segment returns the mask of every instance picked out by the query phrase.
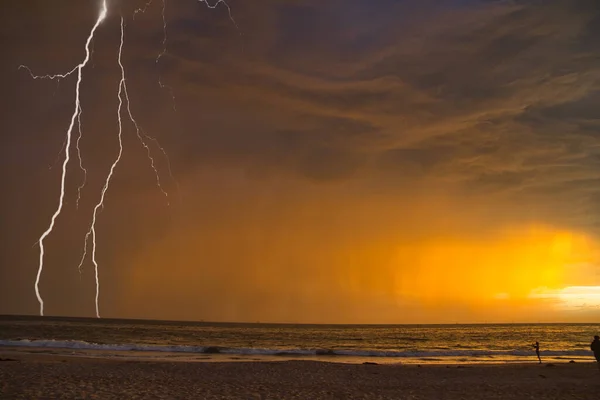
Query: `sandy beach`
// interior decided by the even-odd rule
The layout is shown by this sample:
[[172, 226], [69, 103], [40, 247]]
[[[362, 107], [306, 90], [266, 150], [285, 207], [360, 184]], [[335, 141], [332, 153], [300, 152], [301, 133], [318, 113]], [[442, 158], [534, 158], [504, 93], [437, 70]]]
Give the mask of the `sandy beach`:
[[0, 398], [5, 399], [141, 399], [145, 398], [166, 399], [433, 399], [598, 399], [600, 391], [600, 372], [594, 363], [491, 365], [480, 366], [474, 365], [360, 365], [309, 361], [251, 362], [137, 362], [34, 355], [4, 356], [0, 362]]

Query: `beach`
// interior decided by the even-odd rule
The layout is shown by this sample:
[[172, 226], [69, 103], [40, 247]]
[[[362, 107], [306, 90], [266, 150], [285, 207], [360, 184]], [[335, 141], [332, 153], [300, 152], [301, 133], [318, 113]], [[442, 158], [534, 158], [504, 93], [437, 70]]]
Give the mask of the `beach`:
[[169, 362], [129, 361], [45, 355], [0, 353], [0, 398], [7, 399], [223, 399], [491, 399], [598, 399], [600, 391], [600, 372], [593, 362], [540, 364], [456, 365], [349, 364], [298, 360], [274, 362], [241, 361], [235, 362]]

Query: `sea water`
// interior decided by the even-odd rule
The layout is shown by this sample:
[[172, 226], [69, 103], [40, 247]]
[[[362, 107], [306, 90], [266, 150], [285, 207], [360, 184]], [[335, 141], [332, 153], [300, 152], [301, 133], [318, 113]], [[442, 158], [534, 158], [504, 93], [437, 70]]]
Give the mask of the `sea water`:
[[44, 317], [0, 316], [0, 352], [42, 353], [86, 357], [117, 358], [132, 360], [209, 361], [250, 361], [304, 359], [337, 362], [359, 363], [363, 362], [424, 364], [433, 363], [491, 363], [538, 362], [532, 344], [536, 341], [540, 342], [541, 355], [544, 362], [591, 361], [593, 357], [589, 347], [594, 335], [600, 334], [600, 324], [488, 324], [424, 325], [321, 325], [222, 323]]

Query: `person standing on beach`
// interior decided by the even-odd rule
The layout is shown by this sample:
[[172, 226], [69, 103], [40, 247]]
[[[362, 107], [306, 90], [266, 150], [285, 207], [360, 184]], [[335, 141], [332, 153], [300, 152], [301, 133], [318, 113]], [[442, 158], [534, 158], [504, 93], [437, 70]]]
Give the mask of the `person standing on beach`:
[[596, 335], [595, 337], [594, 335], [594, 341], [591, 343], [590, 348], [593, 352], [597, 362], [598, 367], [600, 370], [600, 336]]
[[532, 346], [535, 350], [537, 356], [540, 364], [542, 363], [541, 357], [540, 356], [540, 352], [539, 343], [537, 340], [533, 346]]

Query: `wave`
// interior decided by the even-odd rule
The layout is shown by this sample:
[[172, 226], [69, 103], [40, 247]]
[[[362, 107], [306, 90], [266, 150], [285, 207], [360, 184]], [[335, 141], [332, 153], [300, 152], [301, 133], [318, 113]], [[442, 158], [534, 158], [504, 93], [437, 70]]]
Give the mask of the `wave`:
[[[238, 348], [215, 346], [133, 344], [106, 344], [72, 340], [37, 340], [22, 339], [18, 340], [0, 340], [0, 346], [84, 350], [113, 351], [156, 352], [201, 354], [257, 355], [270, 356], [327, 356], [366, 357], [415, 358], [423, 359], [456, 357], [485, 358], [530, 357], [535, 355], [529, 350], [477, 350], [455, 349], [441, 350], [437, 349], [428, 351], [422, 350], [391, 351], [375, 350], [329, 349], [310, 349], [294, 348], [288, 349]], [[549, 350], [541, 352], [542, 356], [551, 357], [573, 357], [590, 356], [590, 350]]]

